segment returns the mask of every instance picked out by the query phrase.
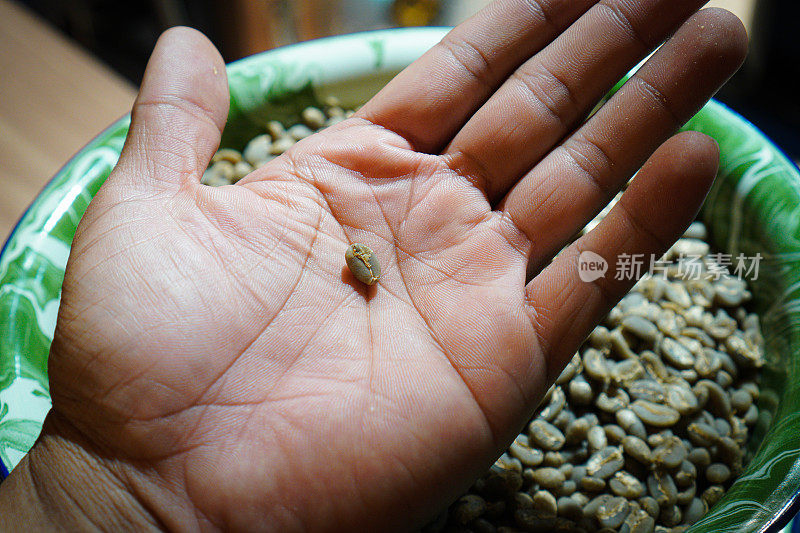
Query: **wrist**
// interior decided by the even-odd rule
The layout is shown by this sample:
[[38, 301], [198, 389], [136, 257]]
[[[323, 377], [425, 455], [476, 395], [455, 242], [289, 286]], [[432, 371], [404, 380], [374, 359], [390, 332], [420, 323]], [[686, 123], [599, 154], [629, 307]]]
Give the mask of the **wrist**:
[[158, 529], [158, 523], [146, 510], [118, 475], [113, 472], [100, 457], [88, 451], [77, 438], [54, 429], [51, 414], [45, 423], [45, 428], [33, 448], [0, 486], [0, 531], [27, 531], [50, 530], [81, 531], [106, 530], [137, 530]]

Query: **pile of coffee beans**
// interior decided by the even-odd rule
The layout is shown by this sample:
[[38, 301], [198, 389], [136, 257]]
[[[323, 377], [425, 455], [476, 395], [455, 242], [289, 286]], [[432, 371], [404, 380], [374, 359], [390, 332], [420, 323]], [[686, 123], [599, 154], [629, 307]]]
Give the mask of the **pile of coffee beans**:
[[287, 127], [277, 121], [271, 121], [266, 124], [266, 132], [252, 139], [241, 152], [231, 148], [224, 148], [217, 151], [212, 159], [211, 164], [202, 177], [201, 183], [212, 186], [230, 185], [237, 182], [255, 169], [267, 163], [290, 148], [297, 142], [325, 128], [352, 116], [355, 111], [343, 109], [335, 98], [328, 98], [322, 107], [308, 107], [300, 113], [301, 122]]
[[742, 307], [752, 298], [746, 284], [719, 263], [720, 255], [711, 253], [702, 224], [696, 223], [664, 256], [660, 273], [643, 277], [591, 334], [547, 393], [537, 413], [495, 465], [425, 531], [490, 533], [533, 532], [619, 532], [624, 533], [683, 532], [700, 519], [722, 496], [742, 469], [749, 432], [758, 419], [758, 369], [763, 365], [763, 341], [757, 316]]

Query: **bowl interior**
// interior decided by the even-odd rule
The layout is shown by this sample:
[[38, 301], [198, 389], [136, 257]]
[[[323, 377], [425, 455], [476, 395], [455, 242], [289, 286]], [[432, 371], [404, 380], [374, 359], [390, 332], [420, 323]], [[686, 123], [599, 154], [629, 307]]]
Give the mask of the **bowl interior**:
[[[800, 345], [800, 180], [798, 169], [756, 128], [723, 105], [712, 101], [684, 127], [714, 136], [721, 148], [721, 166], [718, 178], [701, 214], [718, 249], [730, 254], [762, 255], [758, 278], [752, 282], [754, 310], [761, 315], [767, 347], [759, 419], [750, 442], [753, 460], [721, 501], [690, 532], [764, 531], [785, 519], [800, 490], [800, 451], [794, 429], [800, 421], [800, 371], [796, 354]], [[45, 188], [19, 222], [0, 255], [0, 477], [18, 463], [36, 439], [50, 404], [46, 375], [47, 357], [56, 319], [64, 270], [75, 229], [84, 211], [118, 159], [129, 124], [128, 115], [110, 126], [70, 160]], [[231, 64], [228, 69], [232, 105], [221, 146], [242, 149], [248, 139], [262, 132], [268, 119], [294, 123], [303, 108], [334, 94], [346, 107], [362, 104], [403, 68], [438, 41], [447, 31], [441, 27], [370, 32], [324, 39], [273, 50]]]

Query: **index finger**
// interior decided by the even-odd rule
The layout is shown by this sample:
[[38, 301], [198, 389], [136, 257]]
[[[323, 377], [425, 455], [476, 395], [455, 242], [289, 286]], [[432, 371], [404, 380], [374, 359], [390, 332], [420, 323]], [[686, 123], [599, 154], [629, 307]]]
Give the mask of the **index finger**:
[[435, 46], [397, 76], [358, 112], [357, 116], [395, 132], [405, 138], [415, 150], [428, 153], [439, 153], [468, 119], [519, 65], [544, 47], [592, 6], [598, 0], [497, 0], [451, 31]]

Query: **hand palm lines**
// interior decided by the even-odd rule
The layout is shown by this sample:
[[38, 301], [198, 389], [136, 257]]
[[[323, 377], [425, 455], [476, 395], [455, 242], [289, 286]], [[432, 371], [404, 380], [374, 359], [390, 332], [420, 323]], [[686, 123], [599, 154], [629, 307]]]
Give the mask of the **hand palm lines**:
[[[474, 358], [468, 364], [483, 368], [491, 361], [475, 359], [486, 347], [459, 333], [463, 323], [482, 330], [485, 320], [470, 317], [472, 308], [496, 321], [517, 322], [498, 338], [502, 343], [519, 337], [525, 255], [512, 247], [483, 196], [463, 178], [443, 166], [438, 158], [407, 151], [408, 162], [394, 167], [413, 169], [398, 177], [374, 176], [372, 169], [387, 157], [377, 147], [365, 157], [344, 155], [352, 161], [349, 169], [331, 162], [341, 157], [321, 155], [322, 163], [307, 164], [302, 146], [291, 159], [294, 174], [311, 182], [314, 198], [309, 200], [316, 210], [299, 206], [286, 214], [304, 218], [301, 227], [314, 233], [303, 238], [307, 248], [293, 247], [288, 253], [297, 255], [302, 268], [291, 279], [292, 292], [301, 294], [295, 301], [288, 295], [283, 305], [297, 305], [300, 309], [319, 298], [319, 291], [330, 292], [327, 306], [315, 315], [314, 335], [319, 335], [329, 321], [347, 325], [333, 334], [359, 339], [348, 351], [366, 355], [397, 333], [397, 321], [406, 325], [401, 329], [410, 342], [422, 342], [432, 351], [439, 351], [458, 367], [457, 355], [468, 353]], [[360, 285], [344, 270], [340, 251], [362, 234], [368, 235], [362, 240], [377, 239], [384, 253], [382, 263], [397, 272], [398, 283], [383, 284], [372, 290]], [[274, 183], [258, 174], [244, 181], [259, 192], [259, 185]], [[438, 293], [460, 294], [456, 305], [446, 300], [437, 303]], [[320, 346], [336, 346], [339, 341], [328, 334]], [[260, 334], [274, 339], [277, 332], [263, 328]], [[524, 248], [526, 240], [515, 234], [518, 248]], [[372, 311], [365, 305], [378, 296]], [[520, 309], [502, 309], [501, 305], [518, 305]], [[284, 243], [273, 243], [267, 248], [275, 250]], [[305, 350], [314, 339], [309, 338], [302, 344]], [[275, 174], [281, 170], [266, 169], [265, 174]], [[291, 331], [288, 336], [295, 340], [299, 332]], [[443, 317], [450, 321], [443, 326], [439, 320]], [[265, 352], [264, 345], [254, 351]], [[429, 160], [420, 165], [420, 157]], [[267, 313], [272, 321], [276, 313]]]
[[[208, 377], [213, 380], [204, 393], [190, 396], [202, 404], [211, 397], [223, 402], [242, 401], [241, 397], [220, 400], [213, 391], [224, 390], [227, 375], [240, 359], [251, 359], [242, 366], [261, 368], [260, 374], [272, 377], [253, 387], [258, 390], [255, 401], [266, 402], [263, 394], [299, 365], [308, 374], [316, 364], [321, 375], [330, 370], [323, 363], [353, 354], [368, 358], [373, 350], [387, 350], [385, 339], [397, 334], [397, 321], [403, 321], [403, 344], [425, 344], [427, 356], [439, 351], [453, 363], [485, 369], [487, 362], [473, 359], [486, 348], [458, 334], [464, 318], [473, 326], [480, 327], [465, 311], [470, 307], [481, 307], [480, 312], [497, 315], [493, 303], [504, 301], [500, 294], [509, 288], [520, 289], [525, 263], [518, 260], [512, 272], [491, 260], [510, 252], [493, 230], [476, 229], [474, 220], [461, 220], [460, 212], [486, 219], [477, 223], [494, 225], [484, 199], [462, 178], [437, 169], [428, 176], [424, 186], [432, 190], [445, 183], [445, 189], [433, 192], [417, 188], [417, 192], [428, 204], [422, 213], [412, 213], [416, 227], [403, 231], [408, 215], [389, 220], [364, 217], [357, 206], [366, 205], [375, 215], [389, 211], [379, 202], [417, 206], [413, 198], [415, 180], [422, 181], [412, 172], [388, 185], [393, 189], [380, 198], [372, 190], [383, 185], [365, 186], [362, 180], [369, 179], [371, 158], [358, 162], [363, 172], [344, 169], [331, 163], [315, 164], [311, 173], [301, 150], [292, 174], [305, 177], [308, 173], [339, 183], [360, 179], [362, 184], [344, 188], [360, 192], [328, 201], [303, 184], [305, 195], [275, 198], [274, 180], [255, 178], [254, 189], [265, 183], [270, 185], [270, 198], [263, 202], [252, 194], [244, 196], [245, 212], [235, 211], [241, 200], [228, 198], [220, 189], [220, 197], [198, 203], [204, 212], [201, 217], [187, 216], [174, 222], [188, 225], [179, 232], [194, 235], [203, 260], [218, 264], [207, 271], [212, 277], [227, 273], [224, 294], [237, 293], [243, 297], [236, 303], [258, 317], [233, 345], [226, 346], [230, 362]], [[372, 314], [366, 311], [364, 287], [349, 279], [359, 294], [342, 282], [340, 249], [347, 245], [347, 234], [366, 230], [386, 241], [407, 232], [412, 238], [400, 238], [411, 249], [435, 247], [433, 259], [422, 259], [386, 243], [384, 262], [398, 270], [400, 283], [393, 287], [379, 287], [386, 299]], [[463, 300], [448, 309], [450, 323], [445, 326], [431, 323], [443, 314], [436, 305], [436, 296], [411, 294], [409, 286], [418, 292], [465, 292]], [[215, 302], [215, 294], [203, 294], [215, 279], [194, 286], [208, 316], [218, 315], [220, 307], [234, 314], [225, 301]], [[466, 269], [475, 264], [482, 265], [481, 256], [488, 256], [489, 269], [450, 273], [435, 264], [448, 254], [446, 260]], [[356, 204], [343, 218], [368, 222], [361, 227], [344, 229], [330, 206]], [[306, 315], [306, 328], [283, 327], [280, 316], [287, 313], [294, 321], [299, 313]], [[273, 224], [281, 216], [281, 230], [266, 238], [258, 229]], [[330, 347], [341, 343], [342, 336], [357, 343], [346, 347], [345, 353], [331, 353]], [[282, 290], [267, 290], [263, 280], [281, 279]], [[477, 302], [476, 297], [483, 288], [480, 277], [488, 271], [487, 290]], [[451, 200], [456, 195], [473, 204], [463, 209]], [[228, 329], [232, 324], [212, 321], [206, 327]], [[419, 155], [409, 151], [409, 167], [416, 167]], [[423, 375], [431, 361], [416, 360]], [[309, 303], [321, 300], [327, 303], [312, 311]], [[472, 360], [457, 362], [458, 355], [469, 354]], [[198, 231], [197, 223], [207, 222], [212, 227]], [[322, 360], [319, 353], [304, 353], [324, 346]], [[404, 269], [394, 259], [405, 254]], [[450, 244], [465, 250], [440, 249]], [[267, 169], [266, 173], [279, 174], [281, 170]], [[471, 239], [466, 227], [479, 236]], [[266, 302], [263, 295], [270, 293], [274, 298]], [[427, 300], [420, 308], [414, 300]], [[287, 346], [280, 346], [281, 338], [287, 339]], [[237, 196], [245, 192], [225, 190]], [[331, 329], [330, 322], [344, 325]], [[453, 191], [453, 181], [461, 191]], [[515, 336], [499, 336], [502, 341]], [[443, 202], [445, 211], [436, 207]], [[395, 306], [403, 311], [388, 310]], [[511, 284], [510, 278], [521, 278]]]

